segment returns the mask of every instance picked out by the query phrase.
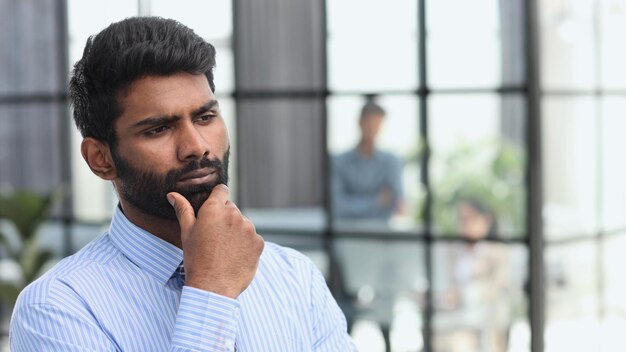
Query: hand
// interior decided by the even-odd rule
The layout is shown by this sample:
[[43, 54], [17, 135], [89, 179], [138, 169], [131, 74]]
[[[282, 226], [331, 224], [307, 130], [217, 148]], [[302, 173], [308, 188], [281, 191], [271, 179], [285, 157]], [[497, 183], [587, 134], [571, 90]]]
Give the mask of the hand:
[[405, 202], [401, 200], [399, 200], [396, 204], [395, 211], [395, 215], [403, 216], [408, 214], [407, 206]]
[[174, 208], [180, 227], [186, 279], [186, 285], [223, 295], [231, 298], [235, 298], [248, 287], [255, 275], [264, 245], [262, 237], [257, 234], [254, 226], [228, 198], [230, 191], [226, 185], [217, 185], [208, 198], [198, 211], [198, 218], [194, 216], [194, 211], [188, 200], [178, 193], [172, 192], [167, 195]]

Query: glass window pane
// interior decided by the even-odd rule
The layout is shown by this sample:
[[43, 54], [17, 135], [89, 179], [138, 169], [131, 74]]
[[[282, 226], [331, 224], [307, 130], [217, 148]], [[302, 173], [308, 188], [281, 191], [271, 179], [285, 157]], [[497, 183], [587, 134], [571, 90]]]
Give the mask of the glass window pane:
[[613, 236], [604, 240], [603, 249], [603, 272], [605, 283], [604, 303], [607, 314], [612, 315], [621, 316], [626, 322], [626, 300], [623, 299], [626, 297], [626, 280], [624, 280], [624, 272], [623, 268], [626, 267], [626, 256], [623, 254], [626, 253], [626, 236], [622, 234], [618, 236]]
[[328, 59], [328, 85], [331, 90], [365, 91], [408, 90], [417, 88], [417, 2], [412, 0], [394, 0], [385, 2], [383, 7], [378, 0], [343, 0], [343, 1], [327, 1]]
[[603, 227], [603, 231], [609, 231], [626, 228], [626, 163], [623, 162], [623, 153], [626, 148], [626, 139], [624, 139], [624, 133], [626, 130], [626, 120], [624, 117], [624, 111], [626, 111], [626, 97], [609, 96], [602, 99], [602, 112], [603, 116], [602, 125], [601, 149], [602, 157], [602, 180], [601, 184], [603, 197], [602, 207]]
[[626, 235], [622, 234], [618, 236], [605, 239], [603, 245], [603, 272], [605, 283], [605, 289], [603, 298], [605, 317], [601, 328], [603, 333], [602, 338], [604, 345], [603, 351], [610, 351], [623, 343], [623, 335], [626, 330], [626, 299], [626, 282], [624, 278], [623, 268], [626, 267], [626, 239]]
[[215, 94], [228, 94], [234, 91], [235, 80], [234, 79], [234, 59], [232, 47], [222, 46], [216, 46], [216, 66], [214, 72]]
[[153, 16], [159, 16], [174, 19], [193, 29], [196, 33], [209, 41], [224, 41], [224, 43], [228, 43], [232, 34], [232, 0], [213, 0], [209, 2], [202, 0], [180, 0], [175, 2], [166, 0], [150, 0], [150, 14]]
[[479, 242], [474, 244], [464, 243], [439, 243], [434, 246], [433, 264], [434, 272], [433, 280], [434, 312], [433, 328], [434, 336], [434, 351], [529, 351], [530, 338], [527, 309], [528, 303], [523, 290], [528, 276], [527, 251], [524, 245], [509, 245], [498, 243]]
[[[476, 1], [450, 0], [437, 0], [427, 2], [428, 30], [428, 80], [434, 88], [461, 88], [494, 87], [500, 85], [504, 79], [509, 83], [521, 83], [524, 62], [520, 61], [522, 44], [522, 31], [521, 21], [512, 21], [507, 18], [506, 26], [500, 28], [501, 11], [508, 10], [498, 5], [516, 7], [517, 1], [480, 0]], [[520, 52], [518, 56], [509, 58], [508, 54], [514, 51]]]
[[279, 94], [290, 91], [306, 93], [322, 93], [326, 92], [325, 79], [325, 40], [324, 1], [284, 1], [271, 0], [267, 1], [234, 1], [234, 8], [236, 40], [233, 44], [237, 55], [236, 80], [239, 91], [254, 94], [258, 92], [275, 92]]
[[606, 89], [626, 89], [626, 72], [624, 69], [624, 62], [626, 62], [626, 48], [623, 44], [623, 39], [626, 34], [626, 0], [599, 0], [600, 13], [600, 17], [598, 21], [599, 30], [601, 82], [602, 87]]
[[321, 235], [327, 226], [325, 213], [321, 206], [301, 206], [297, 207], [246, 207], [242, 209], [244, 213], [255, 225], [258, 233], [262, 232], [284, 234]]
[[521, 96], [482, 95], [434, 95], [430, 102], [430, 135], [432, 154], [431, 182], [434, 195], [434, 224], [436, 233], [451, 235], [456, 234], [473, 238], [496, 237], [506, 238], [523, 236], [525, 231], [525, 185], [524, 178], [526, 165], [524, 136], [525, 124], [524, 104]]
[[[333, 162], [331, 180], [333, 188], [331, 195], [333, 202], [333, 209], [337, 226], [349, 229], [373, 229], [401, 230], [415, 227], [420, 221], [419, 214], [422, 192], [419, 181], [418, 104], [417, 98], [412, 95], [378, 96], [374, 101], [385, 112], [373, 143], [377, 152], [369, 156], [365, 150], [358, 151], [357, 146], [364, 135], [368, 134], [375, 120], [369, 117], [360, 124], [360, 114], [367, 100], [360, 96], [334, 96], [327, 99], [328, 115], [328, 150]], [[382, 195], [388, 190], [393, 195], [394, 201], [390, 198], [386, 204], [381, 201]]]
[[539, 29], [541, 60], [541, 85], [546, 89], [592, 89], [596, 82], [595, 61], [596, 53], [594, 33], [594, 0], [563, 1], [539, 0]]
[[425, 292], [428, 286], [424, 268], [424, 249], [422, 244], [416, 242], [354, 239], [336, 239], [335, 248], [344, 294], [337, 299], [345, 313], [349, 324], [349, 329], [360, 351], [384, 351], [384, 338], [389, 338], [392, 351], [420, 351], [424, 345], [421, 334], [424, 308], [423, 304]]
[[59, 46], [58, 38], [66, 36], [57, 15], [58, 4], [53, 1], [1, 1], [0, 6], [1, 17], [0, 22], [0, 71], [0, 95], [16, 96], [25, 95], [51, 95], [55, 97], [61, 94], [65, 81], [65, 76], [59, 71], [60, 52], [66, 49]]
[[545, 97], [543, 102], [542, 131], [544, 202], [543, 213], [546, 239], [554, 239], [569, 236], [591, 235], [598, 231], [597, 195], [598, 191], [598, 172], [597, 147], [598, 121], [596, 113], [596, 102], [594, 98], [586, 96], [584, 97]]
[[83, 51], [88, 37], [97, 33], [112, 23], [138, 14], [138, 10], [137, 1], [119, 0], [95, 0], [91, 1], [73, 0], [68, 0], [68, 21], [69, 43], [69, 61], [70, 68], [82, 57]]
[[174, 19], [193, 29], [196, 33], [216, 47], [216, 67], [214, 73], [216, 92], [223, 93], [231, 93], [234, 88], [234, 59], [231, 47], [232, 31], [232, 0], [219, 0], [208, 2], [201, 0], [185, 0], [174, 2], [166, 0], [150, 0], [150, 14], [154, 16], [160, 16]]
[[31, 103], [27, 104], [0, 104], [0, 190], [25, 189], [37, 192], [48, 193], [60, 188], [62, 180], [61, 120], [62, 104], [58, 103]]
[[238, 148], [239, 204], [248, 215], [255, 217], [257, 225], [263, 223], [271, 229], [277, 225], [282, 232], [291, 229], [298, 232], [317, 233], [326, 223], [325, 214], [322, 208], [324, 192], [325, 175], [323, 162], [325, 147], [323, 143], [322, 115], [323, 101], [315, 99], [299, 99], [277, 98], [275, 99], [241, 99], [237, 101]]
[[544, 335], [546, 352], [575, 351], [586, 351], [597, 350], [597, 346], [601, 344], [598, 334], [598, 310], [599, 306], [598, 287], [597, 249], [595, 241], [586, 241], [582, 243], [554, 245], [546, 247], [544, 255], [546, 280], [546, 319]]

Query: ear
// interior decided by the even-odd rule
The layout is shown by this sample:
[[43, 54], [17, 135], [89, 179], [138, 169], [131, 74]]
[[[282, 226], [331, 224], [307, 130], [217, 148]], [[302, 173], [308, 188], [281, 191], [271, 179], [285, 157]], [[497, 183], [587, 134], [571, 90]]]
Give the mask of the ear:
[[108, 144], [94, 138], [88, 137], [83, 139], [81, 146], [81, 154], [92, 172], [104, 180], [114, 180], [117, 176], [115, 165], [112, 158], [110, 149]]

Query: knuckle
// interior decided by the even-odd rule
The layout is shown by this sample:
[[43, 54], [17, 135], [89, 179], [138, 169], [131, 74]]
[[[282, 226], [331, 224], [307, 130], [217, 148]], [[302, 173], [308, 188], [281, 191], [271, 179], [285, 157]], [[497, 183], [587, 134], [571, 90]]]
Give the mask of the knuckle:
[[227, 216], [234, 222], [238, 223], [242, 221], [242, 217], [238, 209], [236, 208], [229, 207], [228, 209], [227, 207]]
[[205, 206], [208, 207], [214, 207], [218, 205], [219, 204], [218, 201], [212, 198], [208, 198], [204, 203]]
[[244, 221], [244, 225], [243, 223], [244, 229], [247, 233], [248, 232], [256, 234], [256, 229], [254, 224], [249, 221]]
[[257, 235], [258, 238], [257, 243], [257, 250], [260, 255], [262, 253], [264, 249], [265, 243], [262, 237]]

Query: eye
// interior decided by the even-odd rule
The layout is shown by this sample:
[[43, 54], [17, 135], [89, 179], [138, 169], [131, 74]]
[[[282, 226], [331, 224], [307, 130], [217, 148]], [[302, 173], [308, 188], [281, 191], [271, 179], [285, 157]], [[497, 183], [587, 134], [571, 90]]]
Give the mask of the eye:
[[196, 121], [205, 123], [209, 122], [217, 116], [215, 113], [210, 113], [212, 114], [203, 115], [196, 118]]
[[163, 125], [149, 130], [145, 132], [145, 135], [148, 136], [155, 136], [159, 135], [163, 133], [170, 128], [166, 125]]

